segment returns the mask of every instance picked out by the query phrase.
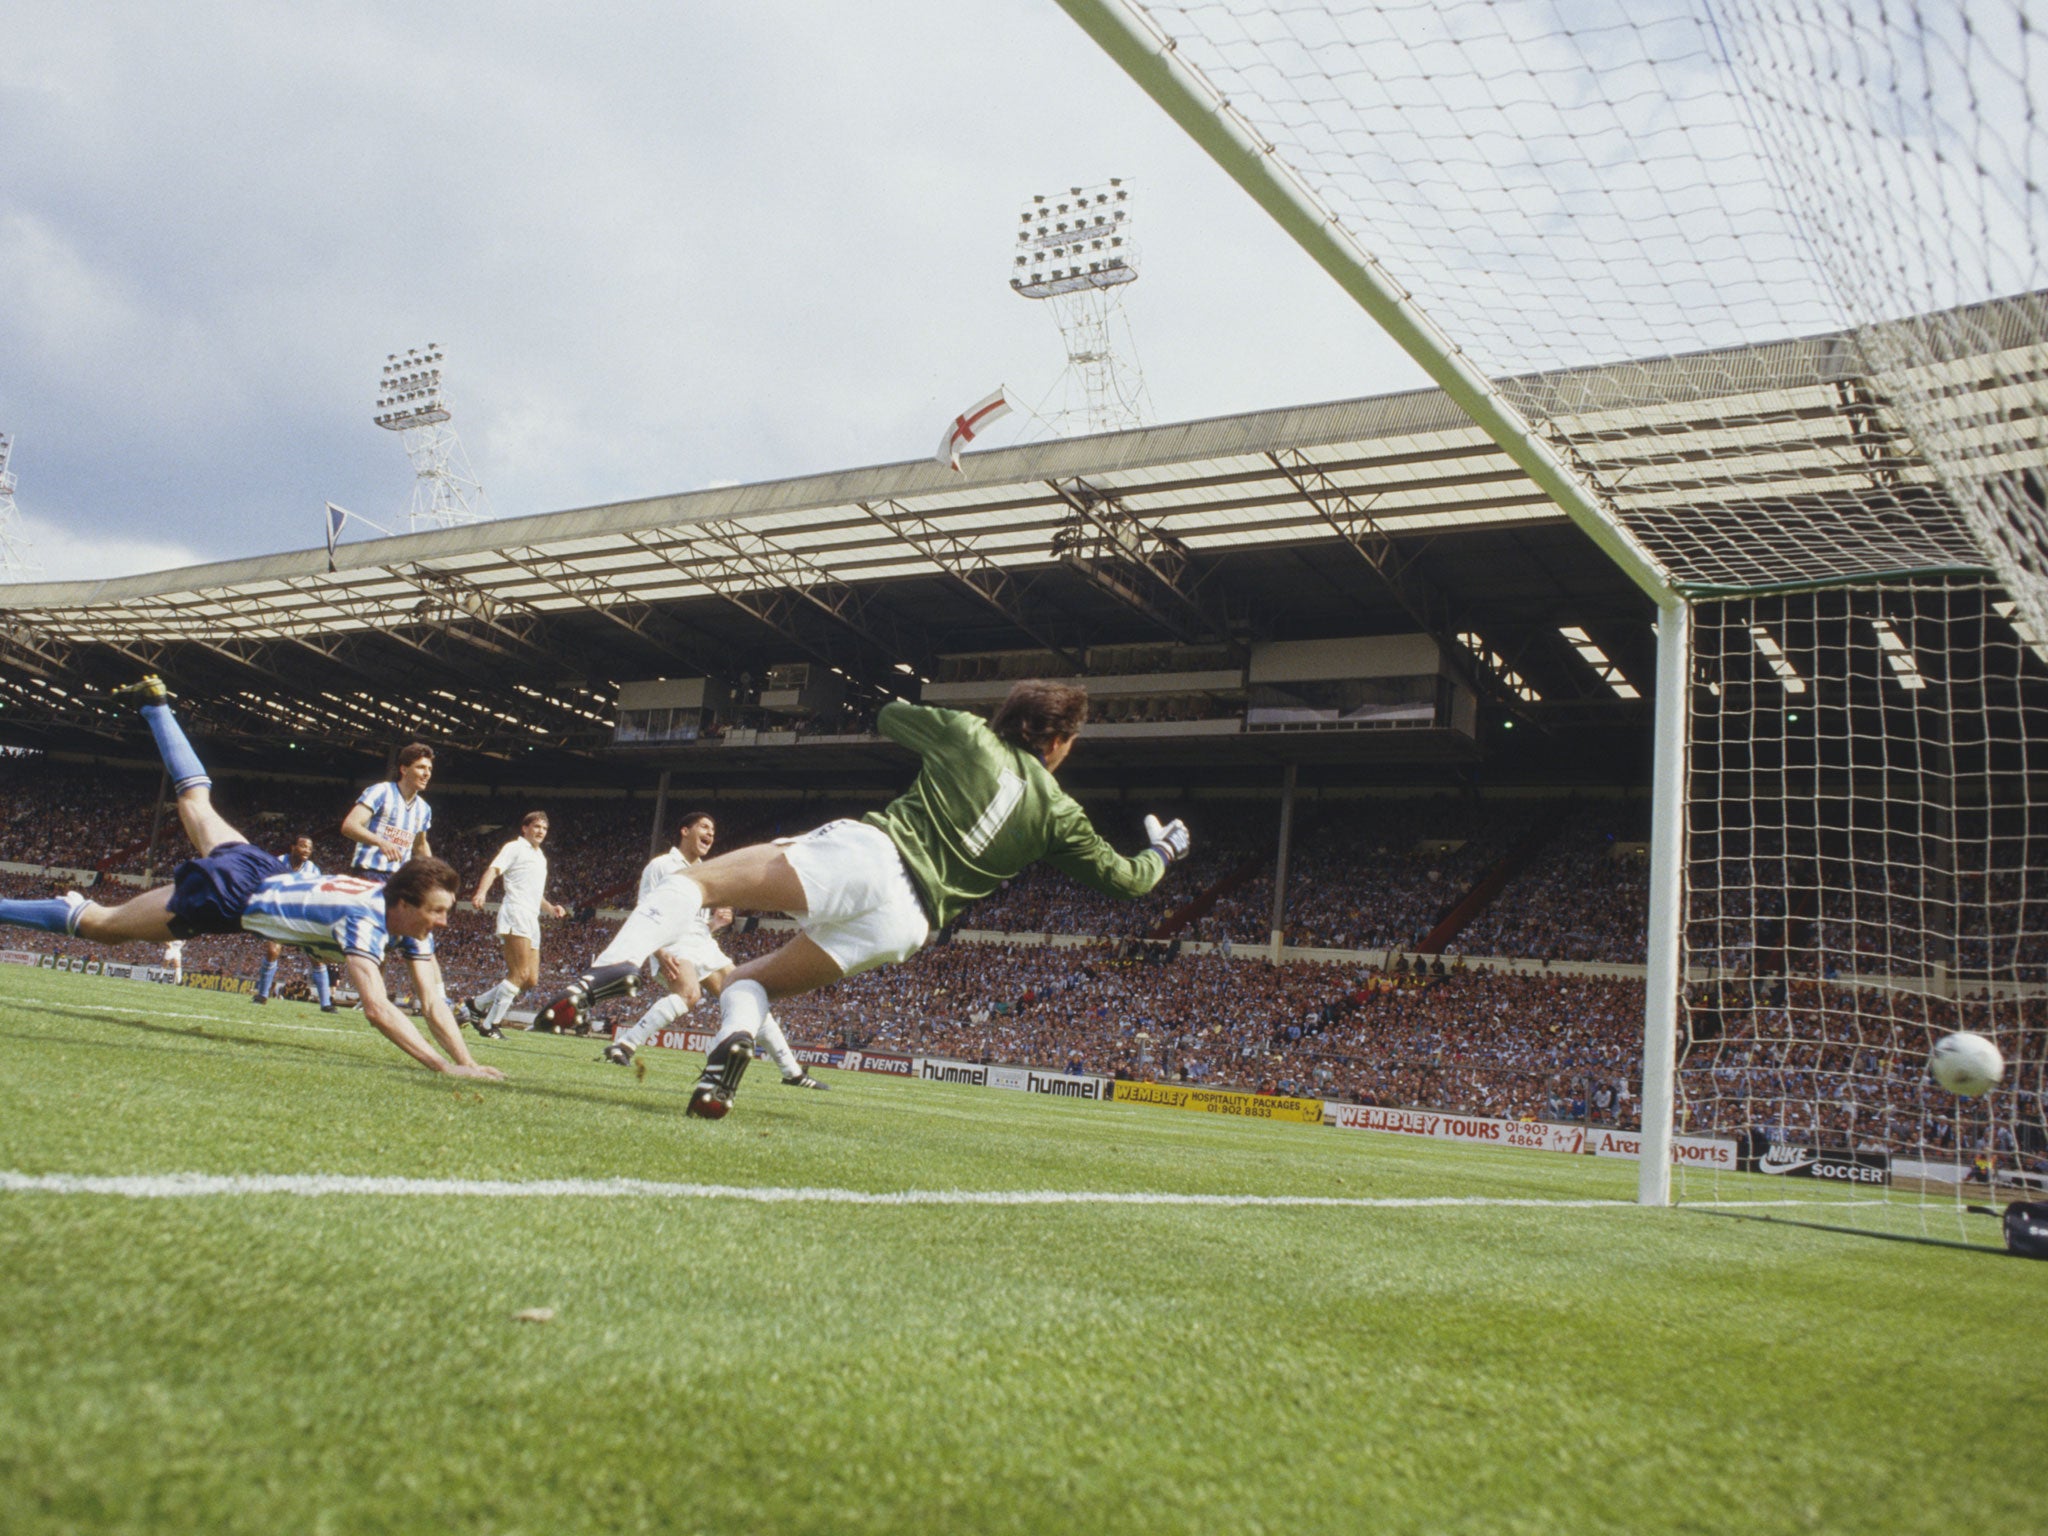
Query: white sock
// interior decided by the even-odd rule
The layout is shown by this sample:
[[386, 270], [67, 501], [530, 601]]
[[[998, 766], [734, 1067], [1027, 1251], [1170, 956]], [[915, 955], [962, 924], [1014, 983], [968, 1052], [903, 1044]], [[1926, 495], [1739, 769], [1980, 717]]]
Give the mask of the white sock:
[[665, 993], [634, 1025], [616, 1035], [614, 1040], [636, 1050], [688, 1011], [683, 998], [673, 993]]
[[522, 990], [508, 978], [502, 981], [491, 995], [491, 1000], [484, 1027], [496, 1027], [501, 1023]]
[[713, 1050], [733, 1035], [744, 1034], [751, 1038], [757, 1037], [769, 1012], [769, 1002], [764, 988], [757, 982], [748, 980], [729, 983], [720, 994], [721, 1027], [712, 1046]]
[[804, 1076], [805, 1069], [792, 1050], [780, 1025], [771, 1012], [762, 1018], [757, 1039], [767, 1054], [776, 1064], [785, 1078]]
[[677, 947], [694, 923], [703, 907], [701, 888], [686, 875], [676, 874], [660, 883], [629, 915], [610, 944], [591, 962], [591, 969], [619, 963], [643, 964], [658, 949]]

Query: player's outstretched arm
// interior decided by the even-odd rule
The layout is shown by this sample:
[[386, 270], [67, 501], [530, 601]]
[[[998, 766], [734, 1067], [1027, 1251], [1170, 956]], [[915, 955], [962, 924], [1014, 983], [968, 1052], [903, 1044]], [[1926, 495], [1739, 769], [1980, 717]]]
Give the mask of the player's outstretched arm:
[[482, 908], [491, 887], [502, 873], [501, 866], [494, 862], [486, 868], [471, 899], [472, 905], [477, 908]]
[[502, 1071], [465, 1062], [467, 1052], [453, 1064], [437, 1053], [406, 1016], [388, 998], [380, 968], [365, 956], [351, 955], [347, 958], [347, 974], [359, 997], [365, 1015], [378, 1031], [416, 1061], [430, 1070], [458, 1076], [502, 1078]]
[[437, 959], [430, 957], [408, 958], [408, 966], [416, 994], [421, 999], [422, 1011], [439, 1044], [460, 1069], [468, 1069], [471, 1074], [502, 1078], [502, 1072], [494, 1067], [480, 1066], [469, 1053], [462, 1037], [461, 1030], [449, 1007], [446, 986]]
[[1103, 893], [1129, 898], [1145, 895], [1157, 885], [1172, 861], [1186, 854], [1190, 839], [1185, 827], [1179, 820], [1163, 825], [1154, 816], [1145, 818], [1149, 849], [1129, 859], [1117, 853], [1098, 833], [1078, 803], [1062, 793], [1053, 806], [1050, 834], [1045, 860], [1066, 874]]

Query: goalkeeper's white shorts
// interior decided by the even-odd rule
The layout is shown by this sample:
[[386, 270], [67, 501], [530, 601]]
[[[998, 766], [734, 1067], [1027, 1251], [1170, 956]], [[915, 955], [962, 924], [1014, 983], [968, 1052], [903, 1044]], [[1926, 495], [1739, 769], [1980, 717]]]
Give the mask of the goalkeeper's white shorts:
[[847, 977], [908, 958], [919, 950], [930, 936], [929, 922], [915, 886], [892, 840], [878, 828], [852, 819], [831, 822], [802, 837], [777, 840], [804, 888], [808, 911], [797, 919], [800, 930], [837, 962]]

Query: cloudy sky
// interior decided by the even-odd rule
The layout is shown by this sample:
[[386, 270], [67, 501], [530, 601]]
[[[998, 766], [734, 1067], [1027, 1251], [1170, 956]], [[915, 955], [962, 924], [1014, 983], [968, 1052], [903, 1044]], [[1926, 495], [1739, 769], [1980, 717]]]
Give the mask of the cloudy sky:
[[[926, 455], [945, 419], [999, 383], [1034, 401], [1057, 380], [1063, 360], [1052, 316], [1007, 291], [1010, 233], [1027, 195], [1123, 175], [1136, 186], [1144, 273], [1125, 306], [1158, 421], [1415, 387], [1422, 376], [1048, 0], [688, 1], [672, 5], [131, 5], [0, 0], [0, 144], [0, 429], [15, 434], [19, 508], [51, 578], [103, 574], [318, 544], [325, 500], [398, 524], [412, 483], [398, 440], [370, 423], [378, 370], [390, 350], [442, 343], [462, 442], [497, 514], [515, 515]], [[1033, 430], [1015, 417], [991, 434], [998, 444]]]

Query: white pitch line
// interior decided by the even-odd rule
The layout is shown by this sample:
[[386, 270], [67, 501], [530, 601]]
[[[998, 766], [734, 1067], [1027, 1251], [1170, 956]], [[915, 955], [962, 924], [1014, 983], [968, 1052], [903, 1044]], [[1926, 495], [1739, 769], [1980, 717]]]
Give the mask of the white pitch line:
[[0, 1194], [104, 1195], [138, 1200], [273, 1195], [320, 1197], [341, 1195], [464, 1198], [631, 1198], [734, 1200], [759, 1204], [810, 1203], [892, 1206], [1156, 1205], [1160, 1206], [1395, 1209], [1497, 1207], [1560, 1209], [1620, 1209], [1632, 1204], [1621, 1200], [1466, 1197], [1349, 1197], [1145, 1192], [918, 1190], [878, 1192], [822, 1187], [758, 1187], [659, 1182], [625, 1178], [515, 1181], [328, 1175], [216, 1175], [193, 1173], [100, 1176], [64, 1174], [31, 1175], [0, 1170]]

